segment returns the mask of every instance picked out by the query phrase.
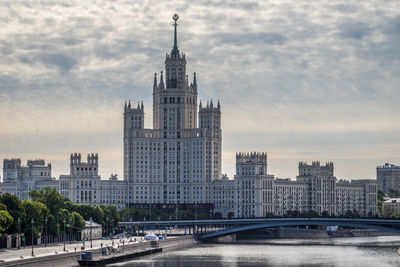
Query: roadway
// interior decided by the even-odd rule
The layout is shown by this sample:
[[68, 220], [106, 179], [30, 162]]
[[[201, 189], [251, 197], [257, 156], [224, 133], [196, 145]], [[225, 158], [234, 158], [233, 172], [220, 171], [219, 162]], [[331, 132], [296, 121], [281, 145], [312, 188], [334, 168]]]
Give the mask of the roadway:
[[236, 219], [221, 219], [199, 220], [181, 220], [159, 221], [123, 221], [119, 222], [119, 226], [172, 226], [172, 227], [176, 225], [180, 226], [209, 225], [237, 225], [244, 224], [242, 225], [255, 224], [268, 223], [291, 222], [297, 222], [316, 221], [323, 222], [327, 225], [329, 225], [333, 222], [347, 222], [365, 224], [392, 225], [400, 225], [400, 220], [389, 219], [369, 218], [327, 218], [323, 217], [299, 218], [291, 218], [284, 217], [280, 218], [258, 218]]

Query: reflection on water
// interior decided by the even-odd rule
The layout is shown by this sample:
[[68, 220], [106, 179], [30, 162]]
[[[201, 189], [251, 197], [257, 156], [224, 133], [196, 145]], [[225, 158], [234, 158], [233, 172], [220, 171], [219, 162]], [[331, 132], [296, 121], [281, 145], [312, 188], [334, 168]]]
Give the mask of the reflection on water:
[[[125, 267], [131, 266], [178, 267], [233, 266], [351, 266], [370, 267], [400, 266], [400, 258], [397, 254], [397, 250], [400, 245], [400, 237], [378, 237], [376, 238], [359, 238], [327, 239], [325, 244], [322, 239], [317, 241], [321, 244], [313, 245], [302, 245], [300, 240], [277, 240], [272, 242], [284, 242], [277, 244], [201, 244], [194, 247], [146, 257], [128, 262], [117, 264]], [[328, 244], [334, 241], [334, 245]]]

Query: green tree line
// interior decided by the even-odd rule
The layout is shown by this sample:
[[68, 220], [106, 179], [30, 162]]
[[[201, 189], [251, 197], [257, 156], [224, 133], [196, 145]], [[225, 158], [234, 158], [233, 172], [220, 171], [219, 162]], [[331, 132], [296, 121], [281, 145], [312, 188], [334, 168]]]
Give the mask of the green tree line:
[[30, 199], [21, 200], [16, 196], [7, 193], [0, 195], [0, 235], [5, 233], [9, 234], [18, 233], [19, 230], [27, 236], [31, 236], [31, 220], [34, 219], [34, 230], [35, 238], [39, 238], [41, 234], [45, 234], [47, 220], [47, 233], [51, 236], [56, 236], [62, 233], [65, 221], [67, 227], [73, 228], [68, 230], [75, 234], [81, 231], [85, 226], [85, 222], [92, 218], [93, 222], [101, 224], [105, 232], [108, 228], [110, 233], [117, 227], [120, 216], [115, 206], [93, 206], [73, 203], [62, 195], [54, 188], [47, 187], [40, 190], [33, 190], [29, 192]]

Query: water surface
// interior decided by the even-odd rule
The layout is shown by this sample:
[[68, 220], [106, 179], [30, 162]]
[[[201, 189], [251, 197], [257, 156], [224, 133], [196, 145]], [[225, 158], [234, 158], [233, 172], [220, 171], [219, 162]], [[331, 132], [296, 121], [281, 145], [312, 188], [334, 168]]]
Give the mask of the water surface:
[[134, 266], [175, 267], [175, 266], [184, 267], [227, 266], [330, 266], [376, 267], [400, 266], [400, 256], [396, 253], [400, 245], [400, 237], [374, 237], [372, 238], [350, 238], [334, 239], [318, 240], [311, 240], [310, 242], [320, 242], [317, 244], [302, 244], [303, 240], [278, 240], [272, 241], [272, 244], [201, 244], [179, 250], [145, 257], [128, 262], [121, 263], [116, 265], [125, 267]]

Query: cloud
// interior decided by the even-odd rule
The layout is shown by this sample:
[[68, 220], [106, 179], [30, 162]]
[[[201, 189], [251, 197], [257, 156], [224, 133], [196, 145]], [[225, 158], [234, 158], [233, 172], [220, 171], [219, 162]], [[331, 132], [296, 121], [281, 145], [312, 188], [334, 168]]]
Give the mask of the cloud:
[[340, 3], [342, 4], [337, 4], [332, 6], [332, 9], [339, 11], [343, 13], [353, 13], [357, 12], [357, 7], [354, 5], [350, 4], [346, 4]]
[[372, 29], [371, 29], [369, 25], [363, 22], [348, 22], [341, 24], [339, 27], [339, 31], [338, 36], [342, 38], [347, 38], [360, 40], [370, 33]]
[[351, 177], [375, 177], [373, 165], [388, 161], [398, 162], [400, 156], [395, 137], [400, 132], [395, 122], [400, 121], [398, 106], [400, 78], [398, 74], [400, 54], [400, 3], [394, 1], [378, 6], [371, 0], [352, 5], [345, 1], [250, 1], [197, 1], [192, 3], [182, 0], [174, 2], [146, 1], [77, 1], [45, 0], [34, 4], [27, 2], [4, 0], [1, 5], [0, 34], [0, 146], [3, 157], [13, 156], [32, 157], [36, 154], [54, 162], [55, 175], [68, 172], [68, 161], [60, 167], [64, 153], [66, 162], [70, 152], [99, 152], [103, 179], [112, 172], [122, 174], [122, 105], [127, 98], [133, 102], [145, 100], [145, 127], [152, 127], [152, 84], [154, 72], [159, 73], [164, 67], [165, 53], [171, 51], [173, 29], [170, 18], [174, 12], [179, 12], [178, 43], [180, 51], [186, 54], [189, 78], [196, 70], [199, 87], [199, 99], [220, 99], [222, 107], [224, 171], [232, 176], [234, 169], [234, 155], [236, 151], [262, 150], [268, 152], [271, 170], [281, 177], [295, 177], [298, 160], [335, 160], [340, 175]]
[[389, 36], [400, 37], [400, 16], [396, 16], [391, 18], [384, 24], [383, 29], [384, 33], [385, 33]]
[[262, 33], [243, 33], [233, 34], [235, 33], [227, 34], [217, 34], [215, 37], [217, 43], [221, 45], [226, 44], [231, 44], [237, 46], [250, 45], [254, 46], [259, 45], [281, 45], [285, 44], [288, 40], [288, 38], [281, 34], [277, 33], [260, 32]]

